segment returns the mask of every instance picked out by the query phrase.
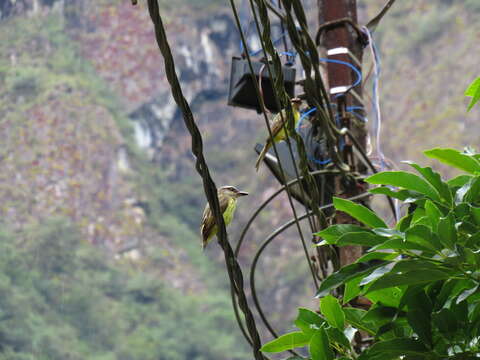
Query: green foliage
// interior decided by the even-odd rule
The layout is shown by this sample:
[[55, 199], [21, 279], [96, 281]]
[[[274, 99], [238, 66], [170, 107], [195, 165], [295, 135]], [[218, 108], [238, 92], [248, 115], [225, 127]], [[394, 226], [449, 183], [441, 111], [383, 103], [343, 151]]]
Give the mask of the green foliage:
[[[336, 358], [366, 360], [401, 359], [474, 359], [480, 352], [480, 195], [480, 156], [469, 151], [461, 152], [451, 149], [435, 149], [424, 152], [428, 156], [467, 173], [450, 181], [444, 181], [433, 169], [409, 163], [420, 175], [402, 171], [379, 173], [366, 179], [368, 183], [386, 185], [396, 189], [387, 188], [393, 196], [405, 200], [409, 205], [409, 211], [393, 229], [382, 225], [381, 220], [375, 220], [372, 227], [372, 212], [368, 208], [336, 200], [337, 210], [346, 211], [369, 228], [352, 225], [335, 225], [317, 234], [325, 240], [318, 245], [333, 244], [340, 246], [354, 244], [368, 245], [368, 252], [353, 264], [345, 266], [325, 279], [321, 284], [317, 295], [320, 299], [320, 315], [302, 308], [295, 323], [300, 330], [295, 336], [303, 341], [293, 341], [288, 347], [285, 340], [275, 339], [261, 349], [266, 352], [278, 352], [308, 345], [311, 360]], [[366, 297], [372, 305], [366, 310], [340, 305], [340, 301], [330, 294], [334, 289], [344, 289], [340, 299], [344, 305], [357, 296]], [[364, 347], [354, 341], [353, 335], [360, 330], [370, 334], [374, 340], [369, 347]]]
[[[235, 325], [230, 311], [226, 311], [230, 306], [228, 297], [217, 297], [213, 294], [187, 297], [165, 285], [158, 277], [138, 271], [126, 264], [122, 265], [112, 263], [95, 248], [83, 242], [77, 229], [64, 220], [57, 219], [14, 235], [4, 231], [0, 233], [0, 347], [0, 359], [46, 359], [50, 360], [79, 359], [111, 360], [148, 359], [196, 360], [223, 359], [227, 353], [231, 359], [243, 359], [248, 355], [243, 346], [238, 345], [234, 336]], [[202, 316], [208, 310], [209, 316]]]
[[480, 99], [480, 77], [477, 77], [469, 86], [466, 90], [464, 95], [472, 98], [468, 106], [467, 111], [470, 111], [473, 107]]

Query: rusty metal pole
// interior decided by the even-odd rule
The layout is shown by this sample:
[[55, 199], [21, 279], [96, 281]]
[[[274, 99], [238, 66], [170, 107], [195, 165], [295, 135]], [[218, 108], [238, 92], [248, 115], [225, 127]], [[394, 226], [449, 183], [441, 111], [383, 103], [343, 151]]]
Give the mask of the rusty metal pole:
[[[346, 19], [350, 19], [353, 23], [357, 25], [357, 7], [356, 0], [318, 0], [319, 16], [319, 24], [332, 24], [324, 27], [320, 39], [320, 46], [328, 59], [344, 61], [351, 64], [361, 71], [361, 65], [363, 50], [362, 40], [359, 34]], [[342, 96], [342, 88], [348, 87], [354, 83], [357, 77], [352, 69], [347, 66], [336, 63], [327, 62], [326, 69], [326, 75], [332, 103], [336, 105], [338, 127], [348, 127], [360, 144], [365, 150], [367, 135], [365, 125], [354, 120], [346, 110], [347, 106], [362, 106], [362, 89], [361, 84], [348, 91], [346, 95]], [[344, 161], [355, 171], [362, 173], [366, 172], [366, 168], [360, 160], [354, 156], [352, 144], [348, 137], [345, 137], [339, 147], [342, 153]], [[335, 181], [335, 192], [337, 197], [351, 197], [366, 191], [366, 185], [357, 183], [347, 184], [338, 177]], [[339, 254], [341, 267], [351, 263], [362, 254], [362, 247], [352, 246], [350, 247], [342, 247]], [[339, 224], [356, 222], [344, 213], [338, 213], [334, 221]]]

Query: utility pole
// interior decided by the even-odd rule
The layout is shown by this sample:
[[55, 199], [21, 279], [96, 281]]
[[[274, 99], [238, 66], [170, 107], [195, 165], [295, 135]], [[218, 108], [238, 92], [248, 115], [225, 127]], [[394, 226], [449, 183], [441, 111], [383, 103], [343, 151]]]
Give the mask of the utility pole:
[[[361, 73], [361, 66], [363, 51], [363, 44], [364, 38], [357, 25], [357, 7], [356, 0], [318, 0], [319, 18], [320, 29], [317, 35], [317, 43], [325, 53], [327, 59], [338, 60], [354, 65]], [[347, 111], [347, 107], [363, 107], [361, 83], [353, 88], [349, 89], [358, 77], [352, 69], [342, 64], [327, 62], [326, 75], [332, 104], [336, 104], [335, 110], [338, 115], [338, 127], [348, 128], [355, 137], [362, 148], [366, 148], [367, 131], [365, 125], [353, 120], [351, 116]], [[348, 164], [352, 170], [362, 173], [366, 173], [366, 168], [361, 160], [354, 154], [352, 141], [346, 135], [339, 146], [344, 162]], [[338, 176], [335, 180], [335, 196], [345, 198], [354, 196], [366, 191], [366, 185], [357, 183], [347, 184]], [[341, 267], [354, 261], [362, 255], [362, 248], [358, 246], [340, 247], [339, 259]], [[356, 222], [351, 217], [343, 213], [336, 214], [335, 222], [339, 224]]]

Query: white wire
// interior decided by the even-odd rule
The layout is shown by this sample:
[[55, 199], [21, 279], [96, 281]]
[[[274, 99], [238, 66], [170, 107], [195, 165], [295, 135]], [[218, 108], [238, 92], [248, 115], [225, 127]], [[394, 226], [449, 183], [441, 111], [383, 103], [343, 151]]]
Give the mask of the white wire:
[[376, 117], [375, 126], [375, 148], [377, 155], [380, 160], [380, 169], [382, 172], [385, 168], [385, 157], [383, 152], [381, 148], [381, 131], [382, 121], [380, 105], [379, 83], [380, 73], [380, 60], [377, 53], [372, 35], [367, 27], [363, 27], [363, 29], [367, 35], [369, 40], [369, 46], [374, 66], [374, 71], [373, 98], [373, 105], [375, 112]]

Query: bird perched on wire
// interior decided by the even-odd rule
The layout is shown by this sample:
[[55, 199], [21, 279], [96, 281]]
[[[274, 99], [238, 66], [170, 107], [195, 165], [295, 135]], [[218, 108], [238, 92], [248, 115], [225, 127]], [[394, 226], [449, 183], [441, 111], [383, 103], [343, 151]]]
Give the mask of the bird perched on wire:
[[[270, 126], [271, 132], [271, 138], [270, 136], [266, 139], [265, 144], [257, 159], [255, 167], [256, 167], [257, 172], [260, 165], [272, 145], [272, 137], [275, 144], [282, 140], [285, 140], [287, 136], [291, 135], [288, 130], [289, 127], [285, 128], [285, 123], [287, 120], [287, 113], [285, 109], [284, 109], [275, 116], [271, 122]], [[296, 127], [300, 118], [300, 114], [299, 109], [301, 105], [302, 100], [298, 98], [292, 98], [291, 101], [294, 119], [294, 127]]]
[[[248, 192], [240, 191], [233, 186], [226, 185], [218, 189], [217, 194], [222, 215], [226, 226], [230, 224], [233, 218], [238, 198], [244, 196], [248, 195]], [[202, 237], [202, 248], [205, 249], [205, 248], [218, 231], [218, 227], [215, 222], [213, 214], [208, 203], [207, 204], [203, 213], [200, 229]]]

